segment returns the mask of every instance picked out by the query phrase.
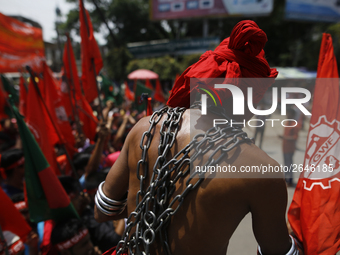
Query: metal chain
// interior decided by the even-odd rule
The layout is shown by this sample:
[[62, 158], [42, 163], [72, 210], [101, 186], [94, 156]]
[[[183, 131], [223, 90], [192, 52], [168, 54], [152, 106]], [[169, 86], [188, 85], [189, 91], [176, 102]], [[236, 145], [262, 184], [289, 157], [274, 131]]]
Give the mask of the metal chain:
[[[227, 153], [241, 143], [252, 141], [247, 136], [240, 126], [233, 127], [229, 125], [223, 128], [218, 127], [214, 127], [210, 129], [203, 134], [196, 135], [190, 143], [181, 150], [171, 159], [167, 160], [168, 153], [175, 142], [185, 108], [175, 108], [165, 107], [160, 110], [154, 112], [150, 119], [150, 126], [148, 131], [144, 132], [140, 143], [140, 147], [142, 151], [142, 157], [137, 164], [137, 177], [140, 181], [140, 189], [137, 193], [136, 200], [136, 209], [132, 212], [128, 218], [126, 228], [116, 249], [118, 255], [129, 250], [129, 254], [150, 255], [150, 245], [154, 243], [157, 233], [164, 248], [166, 254], [170, 255], [171, 253], [168, 242], [167, 231], [167, 226], [171, 217], [179, 210], [189, 192], [198, 187], [204, 179], [205, 173], [193, 172], [186, 181], [186, 187], [182, 193], [171, 199], [176, 189], [176, 184], [179, 179], [184, 178], [189, 175], [194, 161], [205, 154], [215, 146], [217, 142], [225, 141], [212, 152], [204, 166], [209, 166], [217, 164]], [[158, 148], [158, 157], [155, 162], [149, 186], [145, 189], [145, 184], [148, 174], [148, 166], [147, 153], [152, 140], [152, 131], [161, 120], [165, 113], [167, 118], [162, 122], [160, 130], [160, 140]], [[222, 107], [208, 107], [209, 111], [229, 119]], [[194, 104], [191, 108], [199, 107], [201, 104]]]

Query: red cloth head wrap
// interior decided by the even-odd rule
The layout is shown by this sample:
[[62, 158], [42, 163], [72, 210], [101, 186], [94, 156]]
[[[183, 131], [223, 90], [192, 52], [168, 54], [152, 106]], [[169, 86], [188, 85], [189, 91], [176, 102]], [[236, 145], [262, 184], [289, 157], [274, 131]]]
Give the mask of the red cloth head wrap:
[[[167, 104], [172, 107], [190, 107], [190, 93], [195, 93], [197, 89], [198, 85], [191, 89], [190, 86], [190, 78], [225, 78], [225, 82], [233, 80], [232, 84], [239, 86], [244, 93], [248, 86], [253, 87], [253, 102], [256, 104], [261, 100], [266, 90], [273, 82], [278, 73], [275, 69], [271, 69], [268, 63], [264, 57], [265, 54], [263, 49], [267, 41], [267, 37], [264, 31], [260, 29], [254, 21], [249, 20], [245, 20], [238, 23], [234, 28], [230, 36], [221, 42], [219, 46], [213, 51], [208, 51], [201, 56], [199, 61], [186, 69], [176, 82], [173, 88]], [[221, 89], [216, 89], [222, 101], [232, 95], [229, 90]], [[238, 78], [270, 78], [264, 82], [263, 79], [250, 79], [247, 81], [244, 79], [240, 83]], [[213, 87], [214, 83], [210, 80], [207, 86]]]

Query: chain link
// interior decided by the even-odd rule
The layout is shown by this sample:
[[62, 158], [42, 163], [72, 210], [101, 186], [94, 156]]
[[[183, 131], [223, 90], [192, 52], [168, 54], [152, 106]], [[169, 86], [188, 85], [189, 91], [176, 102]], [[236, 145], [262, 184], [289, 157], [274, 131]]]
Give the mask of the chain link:
[[[167, 226], [171, 217], [176, 213], [184, 202], [186, 196], [200, 185], [204, 179], [204, 173], [194, 172], [190, 175], [186, 182], [186, 187], [182, 193], [170, 200], [176, 189], [176, 184], [179, 179], [185, 178], [189, 175], [192, 164], [196, 159], [201, 157], [215, 146], [217, 142], [224, 142], [215, 149], [210, 155], [204, 166], [209, 166], [217, 164], [228, 152], [242, 143], [252, 141], [247, 136], [240, 126], [233, 127], [229, 126], [223, 128], [217, 127], [210, 128], [206, 133], [196, 135], [189, 144], [182, 149], [171, 159], [167, 160], [168, 153], [173, 146], [179, 129], [182, 116], [186, 109], [177, 107], [177, 108], [164, 107], [160, 110], [154, 112], [149, 121], [150, 125], [148, 131], [144, 132], [140, 143], [140, 147], [142, 151], [142, 157], [137, 164], [137, 177], [140, 182], [140, 189], [137, 193], [136, 200], [136, 209], [132, 212], [128, 218], [126, 228], [116, 249], [118, 255], [129, 250], [129, 254], [150, 255], [150, 245], [154, 243], [157, 234], [158, 234], [166, 254], [170, 255], [171, 253], [168, 242], [167, 231]], [[149, 187], [145, 188], [145, 184], [149, 171], [147, 155], [152, 139], [152, 131], [166, 113], [166, 118], [162, 123], [160, 129], [160, 140], [158, 148], [158, 157], [154, 165]], [[208, 107], [209, 111], [230, 120], [226, 114], [224, 109], [219, 107]], [[199, 107], [201, 104], [196, 104], [191, 107], [194, 108]]]

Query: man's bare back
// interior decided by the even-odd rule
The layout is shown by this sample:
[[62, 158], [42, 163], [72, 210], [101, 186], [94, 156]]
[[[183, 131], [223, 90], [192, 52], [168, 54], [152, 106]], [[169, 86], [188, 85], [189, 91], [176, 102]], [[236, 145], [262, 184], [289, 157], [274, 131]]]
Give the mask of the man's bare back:
[[[260, 173], [249, 173], [245, 176], [238, 173], [217, 173], [213, 178], [205, 178], [198, 188], [189, 192], [179, 210], [171, 219], [168, 229], [168, 235], [171, 252], [176, 255], [185, 254], [211, 254], [222, 255], [226, 254], [229, 240], [238, 225], [247, 213], [252, 212], [254, 234], [264, 254], [285, 254], [291, 246], [287, 228], [285, 222], [285, 213], [287, 201], [286, 185], [282, 175], [265, 176]], [[104, 185], [103, 190], [106, 196], [116, 200], [121, 199], [128, 189], [128, 202], [126, 211], [120, 215], [108, 217], [96, 210], [96, 218], [101, 221], [126, 217], [136, 208], [136, 195], [140, 188], [140, 182], [137, 178], [136, 167], [141, 157], [140, 141], [143, 133], [149, 129], [149, 116], [138, 122], [129, 134], [117, 162], [112, 167]], [[170, 158], [187, 145], [195, 134], [204, 133], [212, 126], [212, 119], [217, 116], [211, 115], [207, 117], [201, 115], [199, 110], [189, 109], [183, 115], [175, 143], [168, 158]], [[279, 165], [275, 161], [252, 143], [242, 143], [227, 153], [227, 157], [219, 164], [223, 166], [235, 166], [237, 170], [242, 166]], [[152, 176], [152, 169], [158, 156], [158, 148], [160, 136], [159, 131], [162, 120], [156, 126], [148, 153], [149, 169], [148, 177]], [[176, 190], [173, 197], [182, 193], [186, 186], [187, 177], [178, 181], [176, 185]], [[151, 254], [165, 254], [161, 243], [157, 243], [157, 238]], [[214, 149], [214, 147], [202, 157], [205, 162]]]

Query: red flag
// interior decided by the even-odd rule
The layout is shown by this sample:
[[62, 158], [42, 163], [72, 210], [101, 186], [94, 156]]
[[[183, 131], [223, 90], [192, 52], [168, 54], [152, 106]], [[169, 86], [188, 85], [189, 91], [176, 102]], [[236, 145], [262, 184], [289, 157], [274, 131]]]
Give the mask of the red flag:
[[[63, 56], [63, 63], [64, 67], [63, 72], [63, 77], [66, 79], [61, 83], [60, 90], [62, 94], [66, 110], [69, 116], [76, 113], [75, 105], [74, 99], [80, 99], [82, 95], [78, 74], [76, 63], [73, 50], [69, 36], [67, 36], [67, 41], [65, 44]], [[74, 121], [76, 116], [73, 116]]]
[[[75, 93], [75, 95], [77, 99], [81, 97], [82, 94], [79, 80], [77, 66], [76, 67], [76, 62], [73, 50], [70, 39], [71, 38], [67, 37], [67, 42], [65, 43], [63, 57], [64, 73], [70, 86], [74, 86], [74, 88], [70, 90], [73, 94], [73, 90]], [[71, 98], [73, 99], [73, 95], [71, 94], [72, 96]]]
[[[56, 157], [54, 149], [54, 145], [61, 142], [57, 134], [42, 102], [34, 85], [32, 79], [30, 79], [29, 88], [27, 96], [27, 103], [26, 120], [27, 124], [39, 145], [54, 172], [58, 175], [60, 174], [56, 161]], [[39, 81], [39, 87], [43, 87], [43, 81], [41, 78]]]
[[43, 65], [43, 70], [45, 97], [47, 107], [53, 119], [53, 121], [58, 129], [59, 135], [60, 133], [62, 137], [70, 155], [73, 155], [74, 151], [72, 149], [75, 144], [75, 140], [70, 123], [69, 123], [66, 111], [64, 106], [64, 102], [60, 93], [57, 89], [56, 82], [52, 75], [53, 74], [45, 62]]
[[128, 86], [127, 82], [124, 82], [125, 86], [125, 98], [131, 101], [134, 101], [135, 100], [135, 96], [133, 92], [132, 93]]
[[340, 205], [339, 201], [340, 191], [340, 113], [339, 78], [336, 59], [334, 55], [332, 40], [330, 34], [323, 34], [322, 42], [320, 51], [316, 83], [315, 87], [312, 114], [308, 136], [304, 162], [304, 171], [300, 176], [288, 214], [289, 221], [296, 235], [303, 242], [304, 248], [305, 255], [316, 254], [336, 254], [340, 247]]
[[1, 187], [0, 190], [0, 198], [2, 210], [0, 210], [0, 223], [2, 231], [6, 230], [11, 232], [17, 235], [23, 240], [25, 241], [27, 236], [31, 230], [31, 228], [21, 214], [15, 207], [11, 200], [2, 189]]
[[82, 84], [86, 99], [88, 102], [92, 102], [98, 96], [97, 87], [97, 83], [96, 78], [94, 74], [94, 69], [97, 75], [103, 66], [103, 63], [100, 51], [97, 43], [94, 37], [92, 25], [89, 14], [85, 8], [82, 0], [79, 0], [80, 18], [80, 25], [81, 47], [82, 71]]
[[25, 116], [26, 114], [26, 109], [27, 91], [27, 87], [25, 85], [24, 77], [20, 76], [20, 82], [19, 86], [20, 90], [19, 105], [19, 111], [21, 115]]
[[147, 106], [147, 111], [146, 115], [149, 116], [153, 114], [152, 105], [151, 104], [152, 98], [150, 97], [148, 97]]
[[166, 103], [163, 93], [160, 83], [159, 79], [157, 79], [156, 82], [156, 88], [155, 92], [154, 97], [155, 100], [160, 102], [162, 103]]
[[149, 79], [146, 79], [145, 85], [148, 89], [149, 88], [153, 90], [154, 89]]
[[95, 139], [96, 132], [96, 128], [98, 123], [98, 119], [93, 115], [93, 112], [91, 107], [83, 95], [78, 101], [77, 99], [77, 105], [79, 114], [79, 118], [83, 125], [82, 128], [85, 135], [88, 138], [92, 141]]
[[[82, 128], [84, 133], [86, 137], [90, 138], [92, 140], [95, 138], [96, 130], [98, 120], [94, 115], [91, 107], [82, 94], [81, 91], [79, 79], [77, 73], [77, 68], [75, 59], [71, 43], [69, 36], [65, 45], [63, 59], [65, 75], [68, 83], [72, 88], [71, 91], [71, 100], [74, 107], [76, 112], [77, 111], [79, 115], [79, 119], [83, 124]], [[77, 100], [74, 103], [74, 97]], [[72, 111], [71, 105], [70, 103], [70, 108]], [[67, 99], [65, 97], [65, 102]], [[70, 98], [68, 101], [70, 102]]]

